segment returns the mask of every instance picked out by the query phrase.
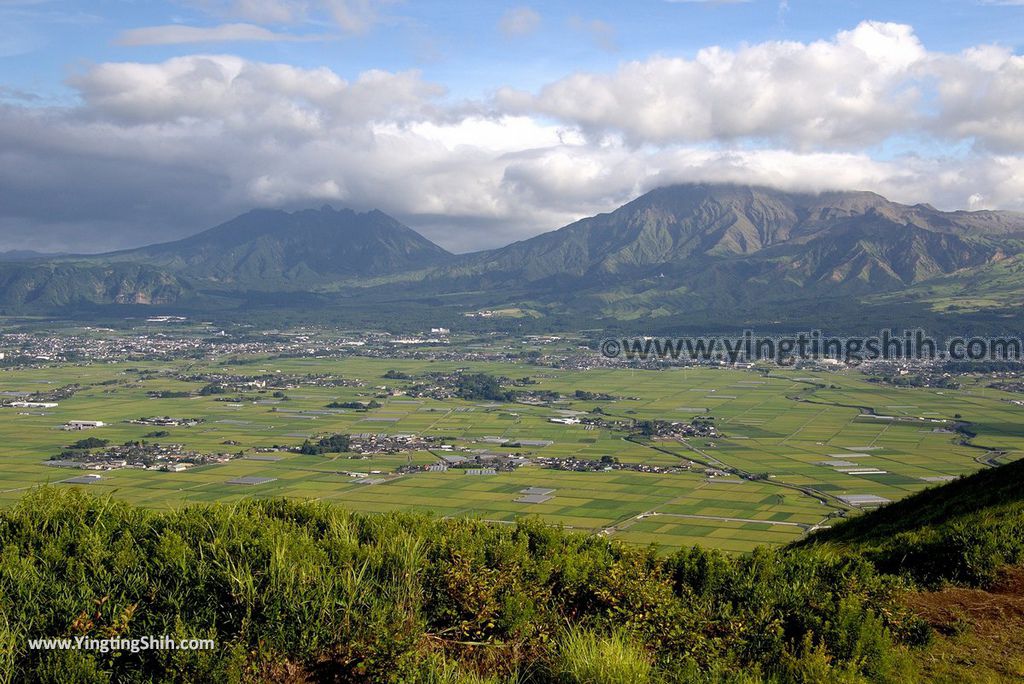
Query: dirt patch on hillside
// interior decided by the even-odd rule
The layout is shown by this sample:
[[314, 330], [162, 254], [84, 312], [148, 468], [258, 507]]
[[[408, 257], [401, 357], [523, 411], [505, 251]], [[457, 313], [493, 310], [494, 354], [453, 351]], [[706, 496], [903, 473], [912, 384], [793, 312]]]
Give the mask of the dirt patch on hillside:
[[904, 597], [906, 605], [915, 613], [932, 625], [938, 635], [934, 643], [921, 651], [919, 661], [929, 681], [1002, 682], [1024, 681], [1024, 567], [1003, 569], [995, 585], [985, 590], [977, 589], [951, 588], [933, 592], [912, 593]]
[[989, 590], [953, 588], [932, 592], [911, 594], [907, 596], [907, 605], [938, 629], [944, 626], [955, 627], [956, 623], [966, 619], [980, 629], [990, 627], [1001, 631], [1006, 620], [1024, 620], [1024, 568], [1013, 568], [1003, 571], [995, 584]]

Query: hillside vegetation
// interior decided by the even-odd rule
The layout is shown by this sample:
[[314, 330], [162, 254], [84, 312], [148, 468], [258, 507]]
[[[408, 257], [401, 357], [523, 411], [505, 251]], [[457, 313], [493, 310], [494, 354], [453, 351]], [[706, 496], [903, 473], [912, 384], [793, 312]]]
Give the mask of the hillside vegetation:
[[983, 586], [994, 581], [1001, 566], [1024, 563], [1024, 459], [995, 469], [985, 470], [939, 487], [933, 487], [889, 505], [871, 514], [849, 520], [812, 536], [799, 545], [804, 547], [829, 546], [863, 554], [884, 572], [904, 572], [925, 585], [937, 585], [947, 581]]
[[[508, 526], [407, 514], [357, 515], [326, 504], [254, 499], [234, 506], [192, 506], [161, 513], [59, 487], [35, 490], [0, 518], [0, 679], [12, 682], [275, 681], [290, 682], [899, 682], [920, 680], [921, 655], [936, 649], [935, 633], [906, 596], [930, 596], [919, 582], [986, 586], [997, 566], [1021, 560], [1022, 462], [939, 487], [827, 531], [800, 546], [736, 556], [695, 548], [670, 555], [547, 527], [530, 519]], [[28, 639], [47, 636], [134, 637], [216, 638], [216, 650], [116, 652], [29, 650]], [[955, 681], [966, 672], [947, 668]]]

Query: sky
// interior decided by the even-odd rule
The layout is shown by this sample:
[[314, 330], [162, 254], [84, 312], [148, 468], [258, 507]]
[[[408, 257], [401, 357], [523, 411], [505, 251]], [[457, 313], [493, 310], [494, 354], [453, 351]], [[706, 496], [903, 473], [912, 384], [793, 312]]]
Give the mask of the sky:
[[1024, 209], [1024, 0], [688, 0], [477, 2], [394, 0], [0, 0], [0, 249], [97, 252], [171, 240], [201, 231], [255, 207], [295, 209], [327, 204], [389, 213], [450, 250], [461, 252], [504, 245], [616, 207], [654, 187], [690, 181], [751, 183], [798, 191], [871, 190], [904, 203], [928, 202], [941, 209]]

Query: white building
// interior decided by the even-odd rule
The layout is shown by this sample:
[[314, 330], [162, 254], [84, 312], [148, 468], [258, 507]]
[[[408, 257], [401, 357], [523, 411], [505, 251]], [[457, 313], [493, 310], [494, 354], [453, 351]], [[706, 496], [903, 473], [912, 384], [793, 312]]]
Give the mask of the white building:
[[82, 430], [102, 427], [106, 425], [103, 421], [77, 420], [71, 420], [66, 423], [63, 429], [68, 430]]

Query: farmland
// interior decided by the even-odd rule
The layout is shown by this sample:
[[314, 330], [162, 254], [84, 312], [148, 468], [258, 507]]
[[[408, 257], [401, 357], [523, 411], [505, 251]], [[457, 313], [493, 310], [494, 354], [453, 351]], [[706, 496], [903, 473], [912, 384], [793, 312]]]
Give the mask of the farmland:
[[[734, 552], [790, 542], [837, 516], [857, 513], [842, 497], [870, 496], [892, 500], [1024, 453], [1024, 407], [1012, 403], [1013, 394], [989, 388], [984, 378], [965, 377], [961, 390], [899, 387], [869, 382], [856, 368], [833, 372], [781, 369], [744, 370], [698, 367], [645, 370], [622, 368], [564, 369], [509, 362], [465, 362], [353, 356], [341, 359], [271, 358], [61, 364], [0, 372], [0, 392], [7, 398], [77, 385], [75, 394], [52, 408], [0, 408], [0, 504], [9, 505], [38, 484], [63, 482], [84, 472], [44, 464], [76, 440], [90, 436], [115, 444], [136, 441], [171, 443], [201, 454], [225, 454], [225, 462], [193, 466], [181, 472], [125, 467], [101, 471], [83, 488], [160, 510], [188, 503], [234, 502], [247, 497], [282, 497], [325, 501], [354, 511], [428, 510], [442, 516], [470, 516], [506, 525], [520, 516], [538, 516], [546, 522], [639, 544], [655, 543], [668, 548], [700, 544]], [[407, 395], [404, 391], [425, 375], [460, 371], [529, 379], [529, 391], [559, 393], [563, 399], [541, 403], [503, 402]], [[360, 457], [353, 453], [300, 454], [293, 450], [307, 440], [329, 434], [376, 434], [433, 436], [448, 446]], [[549, 419], [588, 415], [621, 422], [713, 420], [721, 436], [649, 440], [621, 430]], [[204, 374], [336, 378], [335, 385], [299, 382], [281, 392], [255, 387], [240, 393], [242, 401], [202, 392]], [[450, 454], [516, 454], [531, 462], [506, 472], [471, 474], [462, 468], [423, 470]], [[614, 457], [624, 467], [581, 472], [540, 467], [535, 458], [595, 460]], [[164, 427], [155, 438], [153, 426], [127, 422], [152, 415], [200, 418], [198, 425]], [[105, 426], [78, 433], [60, 429], [70, 420], [102, 421]], [[373, 400], [380, 406], [364, 410], [326, 407]], [[576, 390], [613, 396], [611, 400], [577, 400]], [[520, 501], [530, 488], [547, 492], [535, 501]], [[644, 464], [657, 472], [624, 468], [625, 464]], [[968, 425], [973, 438], [954, 431]]]

